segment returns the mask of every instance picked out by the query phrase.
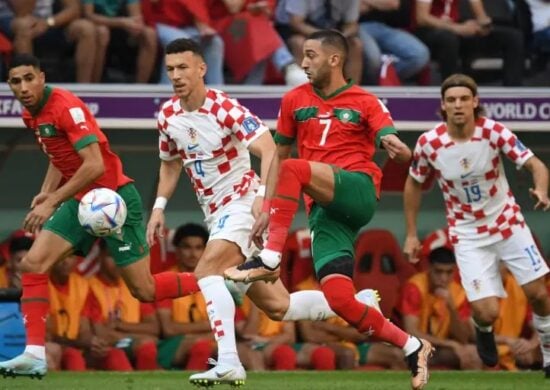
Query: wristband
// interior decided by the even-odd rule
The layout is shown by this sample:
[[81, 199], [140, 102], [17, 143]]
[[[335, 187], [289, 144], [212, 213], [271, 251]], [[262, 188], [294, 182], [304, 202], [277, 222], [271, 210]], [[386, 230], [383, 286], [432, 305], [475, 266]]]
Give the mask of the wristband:
[[256, 192], [256, 196], [259, 197], [265, 197], [266, 191], [266, 186], [264, 185], [260, 185], [257, 190]]
[[153, 209], [160, 209], [164, 210], [167, 204], [167, 198], [165, 197], [160, 196], [158, 197], [157, 197], [153, 206]]
[[271, 200], [267, 199], [264, 199], [262, 206], [262, 212], [270, 213], [271, 205]]

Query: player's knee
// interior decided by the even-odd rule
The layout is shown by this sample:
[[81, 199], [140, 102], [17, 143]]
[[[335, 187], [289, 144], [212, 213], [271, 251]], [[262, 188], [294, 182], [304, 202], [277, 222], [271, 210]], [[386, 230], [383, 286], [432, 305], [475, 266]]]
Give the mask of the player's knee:
[[529, 302], [536, 312], [538, 312], [537, 308], [543, 308], [550, 305], [548, 304], [550, 300], [548, 293], [544, 284], [541, 284], [540, 288], [535, 289], [531, 291], [528, 291], [527, 296]]
[[497, 319], [499, 314], [498, 310], [496, 310], [492, 307], [487, 307], [485, 310], [476, 312], [474, 315], [475, 322], [480, 325], [483, 326], [488, 326], [493, 324]]
[[46, 261], [47, 260], [43, 258], [29, 253], [20, 261], [20, 269], [22, 273], [34, 273], [39, 274], [48, 273], [50, 266], [50, 262]]
[[154, 284], [145, 283], [143, 284], [134, 284], [128, 286], [132, 296], [142, 302], [155, 302], [155, 289]]

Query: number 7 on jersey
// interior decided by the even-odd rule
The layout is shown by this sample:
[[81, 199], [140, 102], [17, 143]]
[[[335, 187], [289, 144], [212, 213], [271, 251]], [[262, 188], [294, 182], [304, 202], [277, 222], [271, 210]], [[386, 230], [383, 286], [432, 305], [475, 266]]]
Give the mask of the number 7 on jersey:
[[323, 130], [321, 139], [319, 145], [321, 146], [325, 145], [328, 134], [330, 127], [331, 123], [331, 119], [320, 119], [319, 122], [322, 125], [324, 125], [324, 129]]

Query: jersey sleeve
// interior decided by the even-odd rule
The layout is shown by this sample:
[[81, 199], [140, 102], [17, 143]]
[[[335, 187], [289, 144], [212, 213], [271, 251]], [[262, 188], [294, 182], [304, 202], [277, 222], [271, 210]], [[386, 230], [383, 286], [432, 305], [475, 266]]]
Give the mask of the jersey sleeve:
[[274, 137], [275, 143], [285, 145], [289, 145], [293, 143], [296, 136], [296, 123], [293, 115], [292, 102], [291, 96], [287, 94], [282, 98], [281, 105], [278, 116], [277, 126], [277, 130]]
[[390, 134], [397, 134], [390, 112], [383, 102], [375, 97], [372, 97], [367, 104], [366, 113], [366, 118], [369, 129], [374, 132], [377, 147], [380, 147], [380, 141], [382, 136]]
[[505, 155], [520, 169], [528, 159], [534, 156], [533, 152], [522, 143], [519, 139], [512, 131], [505, 127], [497, 124], [494, 128], [494, 132], [491, 136], [492, 140], [496, 137], [496, 144], [500, 151]]
[[159, 156], [161, 160], [170, 161], [179, 158], [177, 147], [175, 143], [166, 131], [168, 127], [168, 122], [165, 117], [161, 110], [158, 115], [157, 122], [157, 126], [159, 133]]
[[67, 107], [62, 110], [58, 120], [58, 127], [64, 132], [65, 132], [70, 142], [76, 151], [78, 151], [91, 144], [99, 142], [98, 136], [93, 131], [96, 125], [90, 123], [86, 115], [86, 110], [79, 104], [75, 102], [74, 104], [69, 103]]
[[401, 312], [403, 315], [420, 316], [421, 311], [422, 307], [422, 301], [421, 294], [417, 286], [412, 283], [408, 282], [404, 286], [402, 292], [400, 306]]
[[269, 129], [257, 116], [253, 114], [245, 107], [240, 104], [236, 99], [232, 99], [226, 96], [222, 95], [220, 103], [220, 108], [217, 113], [217, 119], [236, 136], [239, 141], [248, 147], [252, 143], [264, 133], [269, 131]]
[[413, 156], [409, 170], [409, 175], [419, 183], [423, 183], [428, 177], [432, 169], [425, 151], [424, 146], [427, 142], [426, 137], [423, 133], [416, 144], [413, 154]]

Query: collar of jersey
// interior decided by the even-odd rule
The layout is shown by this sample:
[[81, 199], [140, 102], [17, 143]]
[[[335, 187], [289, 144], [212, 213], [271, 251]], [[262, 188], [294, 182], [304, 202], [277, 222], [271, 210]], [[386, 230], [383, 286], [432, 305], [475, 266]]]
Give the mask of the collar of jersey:
[[49, 86], [45, 86], [44, 89], [43, 96], [37, 107], [36, 111], [32, 112], [32, 116], [37, 116], [40, 112], [47, 102], [53, 90], [53, 88]]
[[352, 79], [348, 79], [346, 84], [328, 95], [324, 95], [321, 91], [315, 88], [313, 88], [314, 92], [321, 98], [324, 100], [327, 100], [335, 96], [349, 88], [354, 84]]

